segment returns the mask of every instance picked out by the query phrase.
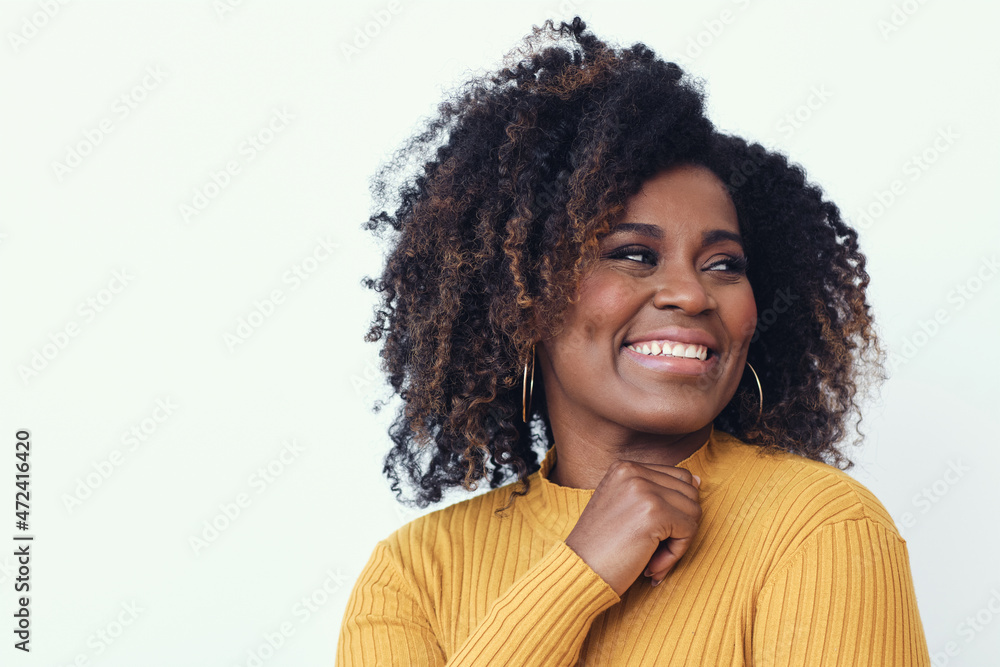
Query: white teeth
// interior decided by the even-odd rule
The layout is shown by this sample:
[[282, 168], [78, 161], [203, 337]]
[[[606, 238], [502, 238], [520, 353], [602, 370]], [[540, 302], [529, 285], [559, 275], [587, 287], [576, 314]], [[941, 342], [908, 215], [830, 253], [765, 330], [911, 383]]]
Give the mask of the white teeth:
[[650, 356], [670, 356], [702, 360], [706, 360], [708, 355], [708, 348], [702, 345], [678, 343], [672, 343], [665, 341], [662, 345], [657, 341], [653, 341], [649, 343], [633, 344], [628, 346], [631, 350]]

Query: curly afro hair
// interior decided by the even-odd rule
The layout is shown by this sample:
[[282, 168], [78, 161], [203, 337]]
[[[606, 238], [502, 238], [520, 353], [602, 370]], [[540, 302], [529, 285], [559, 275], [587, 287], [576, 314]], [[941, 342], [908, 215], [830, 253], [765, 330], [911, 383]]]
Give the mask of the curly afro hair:
[[759, 420], [757, 385], [742, 385], [714, 425], [752, 445], [789, 451], [847, 469], [852, 464], [839, 447], [850, 421], [860, 422], [859, 391], [882, 374], [882, 358], [865, 292], [869, 280], [855, 231], [842, 221], [838, 208], [785, 156], [717, 131], [705, 114], [703, 91], [675, 64], [661, 60], [641, 42], [618, 50], [597, 39], [577, 16], [572, 22], [537, 26], [499, 72], [472, 80], [439, 107], [438, 112], [377, 174], [372, 184], [378, 211], [365, 226], [391, 243], [382, 276], [364, 282], [381, 295], [366, 341], [382, 341], [382, 366], [402, 404], [389, 432], [393, 444], [383, 468], [401, 500], [403, 482], [413, 488], [412, 503], [422, 507], [440, 501], [446, 487], [473, 489], [485, 478], [493, 489], [514, 479], [523, 482], [514, 496], [527, 492], [526, 478], [539, 467], [539, 453], [552, 445], [552, 432], [538, 386], [529, 424], [523, 423], [521, 374], [535, 340], [556, 333], [598, 245], [643, 182], [664, 169], [686, 164], [706, 166], [726, 184], [735, 205], [749, 263], [748, 276], [760, 315], [748, 358], [759, 373], [765, 399]]

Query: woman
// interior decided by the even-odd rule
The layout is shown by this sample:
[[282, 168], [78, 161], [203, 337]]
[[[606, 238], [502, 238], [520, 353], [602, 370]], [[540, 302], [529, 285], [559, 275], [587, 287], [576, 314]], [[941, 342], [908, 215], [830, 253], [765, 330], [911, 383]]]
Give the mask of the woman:
[[397, 209], [371, 218], [371, 229], [396, 233], [383, 275], [370, 283], [383, 297], [368, 339], [383, 341], [384, 366], [402, 402], [385, 468], [398, 494], [407, 480], [422, 506], [441, 500], [443, 489], [488, 481], [493, 490], [415, 520], [378, 544], [350, 597], [340, 636], [337, 664], [492, 665], [815, 665], [928, 665], [929, 661], [903, 541], [879, 500], [841, 470], [850, 464], [838, 446], [857, 415], [858, 391], [879, 375], [880, 354], [866, 297], [865, 260], [838, 210], [782, 156], [717, 132], [706, 117], [701, 91], [641, 44], [616, 51], [595, 38], [580, 19], [536, 30], [517, 64], [467, 86], [382, 174], [376, 191], [388, 197], [392, 179], [416, 158], [424, 169], [398, 185]]

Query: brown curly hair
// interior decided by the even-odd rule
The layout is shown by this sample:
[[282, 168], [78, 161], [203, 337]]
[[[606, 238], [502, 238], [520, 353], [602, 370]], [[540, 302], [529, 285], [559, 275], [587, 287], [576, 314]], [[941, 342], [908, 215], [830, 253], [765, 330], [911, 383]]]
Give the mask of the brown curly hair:
[[382, 342], [382, 366], [402, 404], [389, 433], [393, 444], [383, 468], [399, 498], [404, 480], [413, 486], [413, 502], [421, 507], [439, 501], [446, 487], [474, 488], [485, 477], [494, 489], [514, 478], [523, 481], [538, 468], [538, 455], [553, 443], [552, 433], [537, 379], [532, 425], [521, 422], [521, 373], [534, 341], [556, 332], [598, 244], [643, 182], [664, 169], [685, 164], [707, 166], [726, 184], [735, 205], [749, 263], [747, 275], [761, 316], [747, 358], [759, 372], [765, 400], [759, 422], [756, 385], [742, 385], [714, 424], [750, 444], [788, 451], [846, 468], [852, 465], [838, 446], [851, 418], [860, 424], [859, 391], [881, 377], [882, 358], [865, 292], [869, 280], [855, 231], [842, 221], [838, 208], [784, 156], [718, 131], [706, 117], [702, 89], [675, 64], [661, 60], [641, 42], [618, 50], [597, 39], [577, 16], [572, 22], [537, 26], [501, 71], [472, 80], [444, 103], [423, 130], [409, 140], [379, 172], [372, 183], [378, 211], [365, 226], [391, 242], [383, 274], [364, 283], [382, 296], [366, 340]]

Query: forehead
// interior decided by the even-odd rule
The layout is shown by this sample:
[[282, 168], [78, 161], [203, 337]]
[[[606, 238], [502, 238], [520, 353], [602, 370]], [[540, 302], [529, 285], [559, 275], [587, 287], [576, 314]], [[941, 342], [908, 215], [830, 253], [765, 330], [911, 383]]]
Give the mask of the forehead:
[[726, 229], [737, 232], [739, 228], [736, 209], [724, 185], [707, 167], [684, 165], [660, 172], [645, 182], [640, 188], [626, 203], [626, 211], [619, 222], [623, 224], [636, 223], [657, 225], [666, 233], [677, 232], [685, 228], [709, 228]]

